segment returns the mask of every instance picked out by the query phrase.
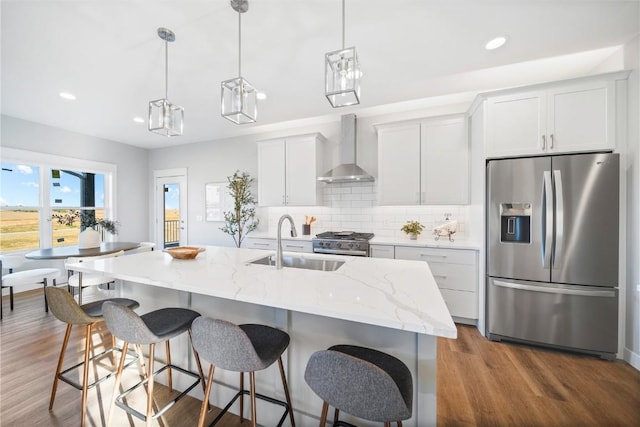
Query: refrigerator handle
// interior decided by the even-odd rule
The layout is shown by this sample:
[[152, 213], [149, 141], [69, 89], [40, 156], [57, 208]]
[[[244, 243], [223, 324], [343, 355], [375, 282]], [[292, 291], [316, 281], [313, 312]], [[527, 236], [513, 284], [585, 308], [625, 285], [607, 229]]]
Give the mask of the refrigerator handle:
[[561, 260], [563, 247], [564, 217], [563, 188], [561, 172], [560, 170], [554, 170], [553, 173], [555, 192], [555, 238], [553, 256], [553, 265], [555, 266], [557, 260]]
[[543, 211], [541, 216], [542, 250], [542, 254], [543, 268], [549, 268], [551, 261], [551, 247], [553, 235], [553, 196], [551, 175], [551, 171], [543, 171], [543, 178], [542, 195]]
[[568, 287], [549, 287], [507, 282], [497, 280], [493, 280], [493, 284], [499, 287], [530, 291], [537, 292], [570, 295], [596, 297], [616, 297], [616, 290], [604, 290], [597, 288], [592, 290], [576, 289], [572, 289]]

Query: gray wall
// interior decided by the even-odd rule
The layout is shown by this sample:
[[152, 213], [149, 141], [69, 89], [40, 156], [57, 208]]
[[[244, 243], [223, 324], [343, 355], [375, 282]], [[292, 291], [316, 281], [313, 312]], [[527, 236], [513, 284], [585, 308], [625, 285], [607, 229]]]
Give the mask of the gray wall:
[[148, 191], [148, 154], [147, 150], [117, 142], [72, 132], [49, 126], [2, 115], [1, 120], [0, 145], [4, 147], [68, 157], [115, 164], [117, 168], [116, 219], [120, 222], [119, 241], [148, 241], [147, 231], [148, 211], [147, 195]]

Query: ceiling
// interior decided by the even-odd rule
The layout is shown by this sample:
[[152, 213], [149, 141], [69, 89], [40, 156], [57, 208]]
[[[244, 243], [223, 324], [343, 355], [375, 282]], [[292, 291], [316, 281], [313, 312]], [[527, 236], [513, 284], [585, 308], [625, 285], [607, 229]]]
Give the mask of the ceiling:
[[[361, 105], [333, 110], [324, 96], [324, 53], [341, 48], [341, 0], [249, 0], [249, 11], [242, 16], [242, 76], [268, 97], [259, 103], [258, 123], [238, 126], [220, 117], [220, 82], [238, 76], [238, 19], [227, 0], [1, 0], [1, 104], [3, 114], [142, 147], [153, 148], [231, 137], [295, 124], [337, 120], [340, 115], [352, 112], [362, 115], [415, 108], [426, 103], [450, 102], [454, 94], [471, 94], [492, 89], [587, 75], [639, 33], [640, 20], [639, 1], [533, 0], [346, 0], [346, 46], [356, 46], [363, 71]], [[132, 119], [148, 115], [148, 102], [164, 97], [164, 43], [157, 35], [157, 27], [168, 27], [176, 33], [176, 42], [169, 44], [169, 100], [185, 108], [185, 131], [181, 137], [167, 138], [148, 132], [146, 123], [134, 123]], [[484, 49], [485, 42], [498, 35], [507, 35], [510, 41], [502, 48], [491, 52]], [[57, 96], [62, 91], [73, 93], [78, 99], [70, 102]]]

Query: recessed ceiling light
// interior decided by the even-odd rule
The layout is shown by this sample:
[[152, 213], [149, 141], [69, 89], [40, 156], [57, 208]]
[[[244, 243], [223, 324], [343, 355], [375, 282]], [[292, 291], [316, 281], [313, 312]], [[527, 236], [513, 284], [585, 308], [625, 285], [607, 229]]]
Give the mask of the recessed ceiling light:
[[485, 49], [489, 50], [493, 50], [498, 48], [502, 46], [506, 43], [508, 37], [504, 36], [500, 36], [493, 39], [486, 43], [485, 48]]
[[145, 122], [143, 118], [138, 117], [134, 117], [133, 120], [134, 122], [139, 123], [143, 123]]
[[259, 100], [263, 100], [267, 99], [267, 95], [263, 92], [258, 92], [256, 95], [257, 99]]
[[59, 95], [62, 98], [69, 100], [76, 100], [76, 96], [70, 93], [64, 92], [60, 92]]

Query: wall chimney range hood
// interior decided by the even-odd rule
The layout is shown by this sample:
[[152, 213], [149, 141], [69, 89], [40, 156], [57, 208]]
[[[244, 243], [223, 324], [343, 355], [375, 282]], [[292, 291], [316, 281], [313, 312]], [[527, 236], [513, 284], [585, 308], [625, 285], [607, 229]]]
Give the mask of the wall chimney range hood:
[[363, 182], [369, 182], [374, 181], [374, 177], [369, 174], [356, 164], [356, 114], [348, 114], [341, 117], [341, 134], [340, 149], [341, 155], [340, 159], [342, 163], [316, 179], [319, 181], [324, 182], [329, 184], [334, 183]]

